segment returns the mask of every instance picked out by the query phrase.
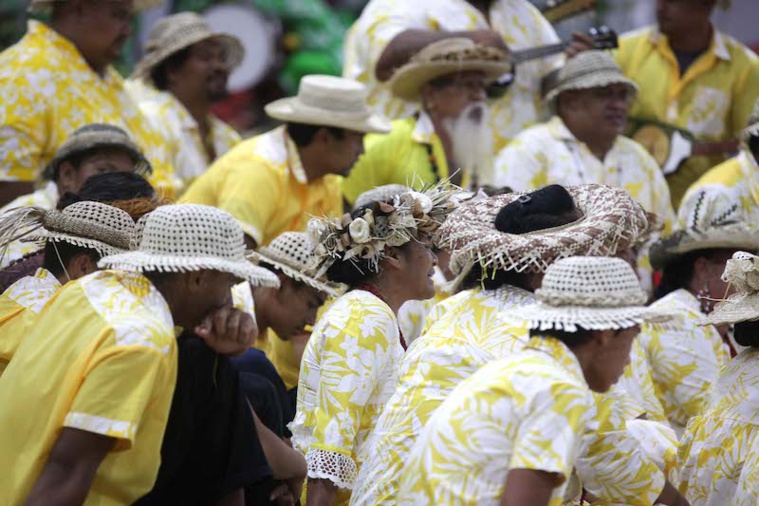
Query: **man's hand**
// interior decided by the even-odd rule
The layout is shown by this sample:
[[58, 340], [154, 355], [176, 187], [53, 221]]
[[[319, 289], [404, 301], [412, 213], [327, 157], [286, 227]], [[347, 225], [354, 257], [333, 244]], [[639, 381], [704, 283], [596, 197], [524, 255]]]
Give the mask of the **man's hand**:
[[575, 31], [572, 35], [572, 39], [569, 45], [564, 51], [568, 59], [571, 58], [582, 52], [594, 49], [595, 46], [594, 41], [589, 35]]
[[281, 484], [274, 488], [270, 495], [270, 500], [275, 503], [279, 506], [293, 506], [296, 504], [296, 500], [293, 497], [292, 493], [287, 484]]
[[227, 356], [238, 356], [248, 350], [257, 337], [258, 333], [256, 322], [249, 314], [231, 307], [224, 307], [211, 312], [194, 330], [195, 334], [202, 339], [205, 343], [219, 354]]

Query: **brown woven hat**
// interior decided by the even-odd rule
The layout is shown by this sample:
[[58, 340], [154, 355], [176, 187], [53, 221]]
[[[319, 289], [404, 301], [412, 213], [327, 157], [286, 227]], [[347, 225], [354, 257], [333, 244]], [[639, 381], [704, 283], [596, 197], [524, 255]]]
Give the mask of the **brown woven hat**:
[[230, 70], [240, 65], [244, 55], [244, 49], [240, 40], [231, 35], [212, 31], [201, 16], [192, 12], [181, 12], [161, 19], [151, 28], [149, 36], [145, 46], [145, 54], [135, 67], [132, 77], [141, 78], [150, 81], [150, 71], [175, 53], [202, 41], [210, 39], [216, 39], [223, 45], [226, 65]]
[[445, 75], [471, 71], [483, 72], [487, 80], [494, 80], [511, 70], [512, 65], [508, 60], [505, 53], [497, 49], [480, 45], [467, 38], [449, 38], [432, 43], [422, 49], [410, 59], [408, 63], [396, 70], [390, 82], [390, 86], [394, 95], [405, 100], [414, 101], [419, 101], [422, 87], [429, 82]]

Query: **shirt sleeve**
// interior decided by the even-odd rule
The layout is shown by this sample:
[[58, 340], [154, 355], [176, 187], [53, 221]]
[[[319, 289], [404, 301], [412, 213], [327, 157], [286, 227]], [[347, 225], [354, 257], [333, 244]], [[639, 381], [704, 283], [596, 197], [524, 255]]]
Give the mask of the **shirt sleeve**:
[[31, 182], [35, 181], [41, 168], [46, 141], [51, 134], [48, 124], [49, 120], [48, 100], [36, 90], [46, 89], [51, 85], [43, 72], [29, 73], [37, 79], [35, 86], [30, 82], [24, 72], [14, 71], [14, 77], [0, 85], [3, 98], [0, 108], [0, 117], [3, 121], [0, 125], [0, 181], [11, 182]]
[[130, 449], [144, 416], [168, 416], [175, 380], [175, 370], [170, 363], [176, 359], [175, 353], [165, 354], [160, 350], [142, 346], [114, 346], [104, 348], [93, 358], [64, 421], [64, 426], [119, 439], [118, 450]]
[[508, 187], [515, 191], [530, 191], [548, 185], [548, 175], [545, 167], [547, 160], [542, 148], [535, 149], [532, 140], [523, 135], [519, 135], [516, 139], [501, 151], [495, 159], [494, 176], [494, 186], [499, 187]]

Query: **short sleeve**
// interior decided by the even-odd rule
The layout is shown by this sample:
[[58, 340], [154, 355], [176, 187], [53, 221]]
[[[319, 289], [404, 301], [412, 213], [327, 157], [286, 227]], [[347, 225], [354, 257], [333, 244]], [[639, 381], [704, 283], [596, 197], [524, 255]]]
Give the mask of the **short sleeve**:
[[64, 422], [64, 426], [83, 430], [122, 440], [118, 449], [129, 449], [134, 441], [135, 435], [145, 416], [156, 416], [161, 411], [168, 412], [175, 381], [175, 369], [171, 363], [176, 357], [173, 351], [166, 354], [159, 349], [142, 346], [111, 346], [98, 351], [87, 369]]
[[[36, 90], [48, 88], [51, 84], [45, 82], [45, 71], [20, 72], [12, 69], [5, 70], [14, 74], [13, 78], [0, 78], [0, 88], [3, 98], [0, 108], [0, 116], [3, 120], [0, 126], [0, 181], [13, 182], [32, 182], [36, 180], [43, 163], [46, 139], [51, 135], [48, 126], [48, 101]], [[31, 78], [36, 79], [36, 85], [32, 85]]]

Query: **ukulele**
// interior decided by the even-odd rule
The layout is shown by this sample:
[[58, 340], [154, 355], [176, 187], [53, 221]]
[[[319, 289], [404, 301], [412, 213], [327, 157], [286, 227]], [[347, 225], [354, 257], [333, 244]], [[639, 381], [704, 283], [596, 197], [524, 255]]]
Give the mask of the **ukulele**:
[[595, 10], [597, 6], [597, 0], [547, 0], [545, 4], [540, 10], [542, 14], [547, 20], [553, 24], [557, 24], [565, 19], [574, 17], [587, 12], [591, 12]]
[[[501, 98], [506, 93], [516, 77], [516, 70], [518, 65], [530, 61], [546, 57], [563, 52], [571, 43], [571, 41], [563, 41], [558, 43], [521, 50], [511, 52], [507, 57], [511, 65], [511, 70], [499, 78], [488, 86], [487, 91], [488, 98]], [[605, 26], [591, 28], [587, 33], [589, 37], [593, 40], [593, 49], [600, 50], [608, 50], [618, 48], [618, 38], [617, 33]]]

